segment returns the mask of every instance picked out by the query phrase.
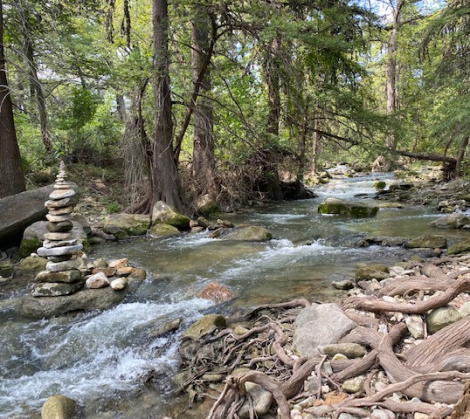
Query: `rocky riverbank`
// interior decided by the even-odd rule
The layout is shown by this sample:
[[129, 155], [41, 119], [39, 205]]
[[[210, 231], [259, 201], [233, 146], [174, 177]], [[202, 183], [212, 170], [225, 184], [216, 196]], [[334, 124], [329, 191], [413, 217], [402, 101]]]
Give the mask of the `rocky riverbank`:
[[183, 359], [181, 381], [192, 402], [188, 410], [174, 417], [219, 419], [256, 417], [290, 419], [336, 418], [351, 419], [365, 417], [391, 419], [401, 417], [428, 418], [463, 417], [467, 404], [466, 382], [470, 379], [470, 353], [466, 347], [470, 339], [470, 253], [457, 256], [447, 256], [403, 263], [380, 269], [383, 279], [379, 280], [359, 270], [354, 288], [349, 291], [350, 297], [343, 302], [319, 304], [304, 299], [268, 306], [263, 306], [240, 311], [225, 319], [222, 315], [209, 315], [190, 328], [183, 337], [180, 351]]

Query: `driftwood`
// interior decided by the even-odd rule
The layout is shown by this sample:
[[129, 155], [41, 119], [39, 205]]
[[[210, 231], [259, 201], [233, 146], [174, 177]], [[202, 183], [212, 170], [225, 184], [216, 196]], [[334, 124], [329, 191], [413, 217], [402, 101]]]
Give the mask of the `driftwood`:
[[[467, 255], [430, 260], [420, 267], [420, 273], [397, 278], [378, 291], [375, 296], [356, 296], [346, 299], [342, 306], [344, 313], [359, 325], [339, 342], [361, 344], [369, 350], [361, 359], [335, 360], [326, 356], [297, 357], [292, 344], [292, 323], [299, 309], [309, 305], [308, 300], [302, 299], [275, 305], [265, 305], [248, 310], [237, 319], [245, 325], [251, 325], [245, 333], [237, 335], [231, 327], [202, 338], [201, 345], [214, 345], [215, 359], [204, 358], [199, 365], [188, 365], [193, 377], [184, 384], [194, 392], [199, 387], [203, 389], [200, 393], [207, 394], [209, 388], [204, 383], [205, 373], [209, 371], [226, 374], [225, 382], [206, 419], [237, 419], [240, 408], [248, 405], [250, 417], [255, 417], [253, 401], [245, 386], [249, 382], [256, 383], [272, 394], [274, 402], [269, 417], [291, 419], [293, 406], [302, 406], [303, 412], [315, 414], [318, 405], [327, 404], [321, 416], [337, 418], [341, 413], [349, 413], [359, 417], [368, 417], [373, 409], [386, 409], [399, 414], [424, 413], [433, 418], [445, 418], [452, 414], [451, 419], [470, 417], [470, 384], [470, 343], [470, 316], [449, 325], [420, 342], [413, 342], [401, 313], [426, 315], [429, 311], [460, 300], [464, 301], [470, 286], [470, 269], [466, 264], [470, 259]], [[347, 379], [365, 375], [364, 391], [347, 396], [342, 391], [342, 385]], [[314, 374], [323, 386], [313, 393], [304, 392], [304, 381]], [[238, 366], [249, 367], [250, 371], [235, 375], [229, 375]], [[334, 372], [326, 374], [321, 367], [327, 363]], [[379, 376], [382, 384], [382, 389], [375, 384]], [[394, 296], [400, 300], [392, 303], [389, 296]], [[396, 393], [402, 394], [405, 399], [397, 400]], [[387, 301], [379, 297], [388, 296]], [[330, 389], [325, 393], [324, 386]]]

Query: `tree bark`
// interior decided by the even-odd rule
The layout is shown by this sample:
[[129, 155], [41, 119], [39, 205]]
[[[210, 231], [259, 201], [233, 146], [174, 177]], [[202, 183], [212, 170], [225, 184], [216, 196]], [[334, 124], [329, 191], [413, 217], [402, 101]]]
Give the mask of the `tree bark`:
[[210, 31], [210, 21], [209, 17], [205, 11], [199, 9], [195, 11], [195, 17], [193, 22], [192, 39], [193, 47], [192, 51], [193, 75], [193, 82], [195, 86], [200, 85], [198, 90], [199, 96], [195, 104], [194, 115], [193, 163], [192, 170], [192, 177], [196, 184], [198, 194], [209, 194], [215, 197], [219, 191], [216, 182], [214, 148], [213, 121], [213, 110], [210, 102], [206, 96], [211, 91], [212, 87], [209, 65], [212, 56], [214, 40], [210, 41], [209, 37]]
[[267, 123], [267, 133], [277, 136], [279, 135], [280, 112], [281, 107], [280, 92], [280, 74], [279, 57], [281, 49], [281, 38], [278, 32], [271, 42], [269, 49], [267, 52], [265, 74], [266, 72], [266, 78], [268, 89], [268, 105], [269, 109]]
[[0, 198], [6, 197], [12, 195], [25, 191], [26, 187], [23, 173], [21, 167], [21, 157], [17, 139], [14, 121], [11, 94], [8, 85], [6, 71], [6, 61], [3, 40], [3, 2], [0, 0]]
[[172, 106], [169, 68], [170, 64], [169, 49], [169, 28], [168, 5], [167, 0], [153, 0], [153, 35], [154, 69], [155, 74], [154, 89], [156, 111], [155, 120], [155, 140], [153, 158], [153, 168], [152, 173], [154, 185], [150, 201], [152, 205], [157, 201], [161, 200], [179, 211], [185, 211], [180, 194], [180, 188], [178, 172], [174, 158], [173, 143], [172, 145], [173, 135]]

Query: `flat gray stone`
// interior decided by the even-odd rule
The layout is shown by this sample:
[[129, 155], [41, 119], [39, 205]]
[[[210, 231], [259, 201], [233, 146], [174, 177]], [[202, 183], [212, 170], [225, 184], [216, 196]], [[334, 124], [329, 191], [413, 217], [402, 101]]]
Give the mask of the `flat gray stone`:
[[46, 266], [46, 270], [50, 272], [58, 272], [63, 271], [72, 270], [80, 268], [80, 267], [82, 263], [80, 259], [74, 259], [70, 260], [56, 263], [52, 262], [48, 262]]
[[358, 325], [346, 316], [338, 305], [334, 304], [313, 304], [301, 310], [294, 323], [294, 339], [293, 341], [294, 347], [300, 356], [319, 355], [318, 347], [336, 343], [343, 337]]
[[48, 232], [50, 233], [46, 233], [43, 235], [44, 239], [52, 241], [59, 241], [71, 239], [73, 236], [73, 234], [69, 232]]
[[77, 193], [72, 189], [69, 188], [64, 190], [62, 189], [55, 189], [49, 196], [50, 200], [60, 200], [62, 199], [74, 197]]
[[80, 271], [75, 269], [76, 270], [72, 270], [57, 272], [42, 271], [37, 274], [35, 279], [39, 282], [58, 282], [71, 283], [79, 281], [82, 279], [82, 275]]
[[83, 286], [83, 281], [79, 281], [71, 283], [58, 282], [56, 283], [52, 282], [48, 282], [42, 283], [38, 285], [33, 289], [32, 293], [33, 297], [48, 297], [67, 296], [75, 293], [80, 290]]
[[63, 214], [59, 215], [47, 214], [46, 217], [48, 221], [56, 223], [60, 222], [69, 221], [71, 220], [71, 215], [69, 214]]
[[37, 251], [38, 255], [42, 257], [67, 255], [76, 254], [82, 250], [84, 245], [80, 244], [76, 244], [76, 245], [57, 247], [49, 248], [41, 247], [37, 249]]

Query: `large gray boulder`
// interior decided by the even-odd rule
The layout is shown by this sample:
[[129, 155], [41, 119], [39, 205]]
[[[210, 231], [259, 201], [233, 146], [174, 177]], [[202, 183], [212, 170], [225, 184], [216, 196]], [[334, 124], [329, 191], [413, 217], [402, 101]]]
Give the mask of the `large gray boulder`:
[[[32, 224], [25, 229], [19, 248], [19, 254], [23, 259], [32, 253], [36, 253], [37, 249], [42, 246], [44, 238], [44, 234], [49, 232], [47, 229], [47, 221], [39, 221]], [[87, 235], [80, 223], [73, 221], [73, 227], [71, 231], [72, 238], [79, 240], [80, 243], [84, 244], [85, 250], [88, 246], [87, 239]]]
[[306, 356], [319, 355], [319, 347], [336, 343], [343, 337], [358, 325], [348, 318], [337, 304], [313, 304], [301, 310], [294, 323], [294, 338], [293, 342], [296, 352], [302, 357]]
[[50, 194], [53, 190], [53, 184], [48, 186], [33, 190], [20, 193], [15, 195], [0, 199], [0, 244], [5, 243], [20, 241], [24, 231], [28, 226], [37, 221], [44, 219], [47, 212], [45, 204]]
[[105, 219], [103, 229], [106, 233], [114, 235], [119, 240], [125, 239], [131, 236], [138, 236], [145, 235], [151, 224], [149, 215], [120, 213], [118, 214], [109, 214]]
[[108, 309], [122, 301], [128, 292], [127, 288], [121, 291], [116, 291], [108, 287], [100, 289], [84, 289], [68, 296], [42, 297], [38, 297], [28, 296], [23, 299], [17, 308], [20, 314], [29, 318], [47, 318], [75, 311], [88, 311]]
[[161, 223], [168, 224], [176, 228], [181, 231], [188, 230], [190, 229], [190, 221], [189, 217], [181, 214], [174, 209], [163, 201], [158, 201], [154, 206], [152, 212], [152, 222], [155, 224]]

